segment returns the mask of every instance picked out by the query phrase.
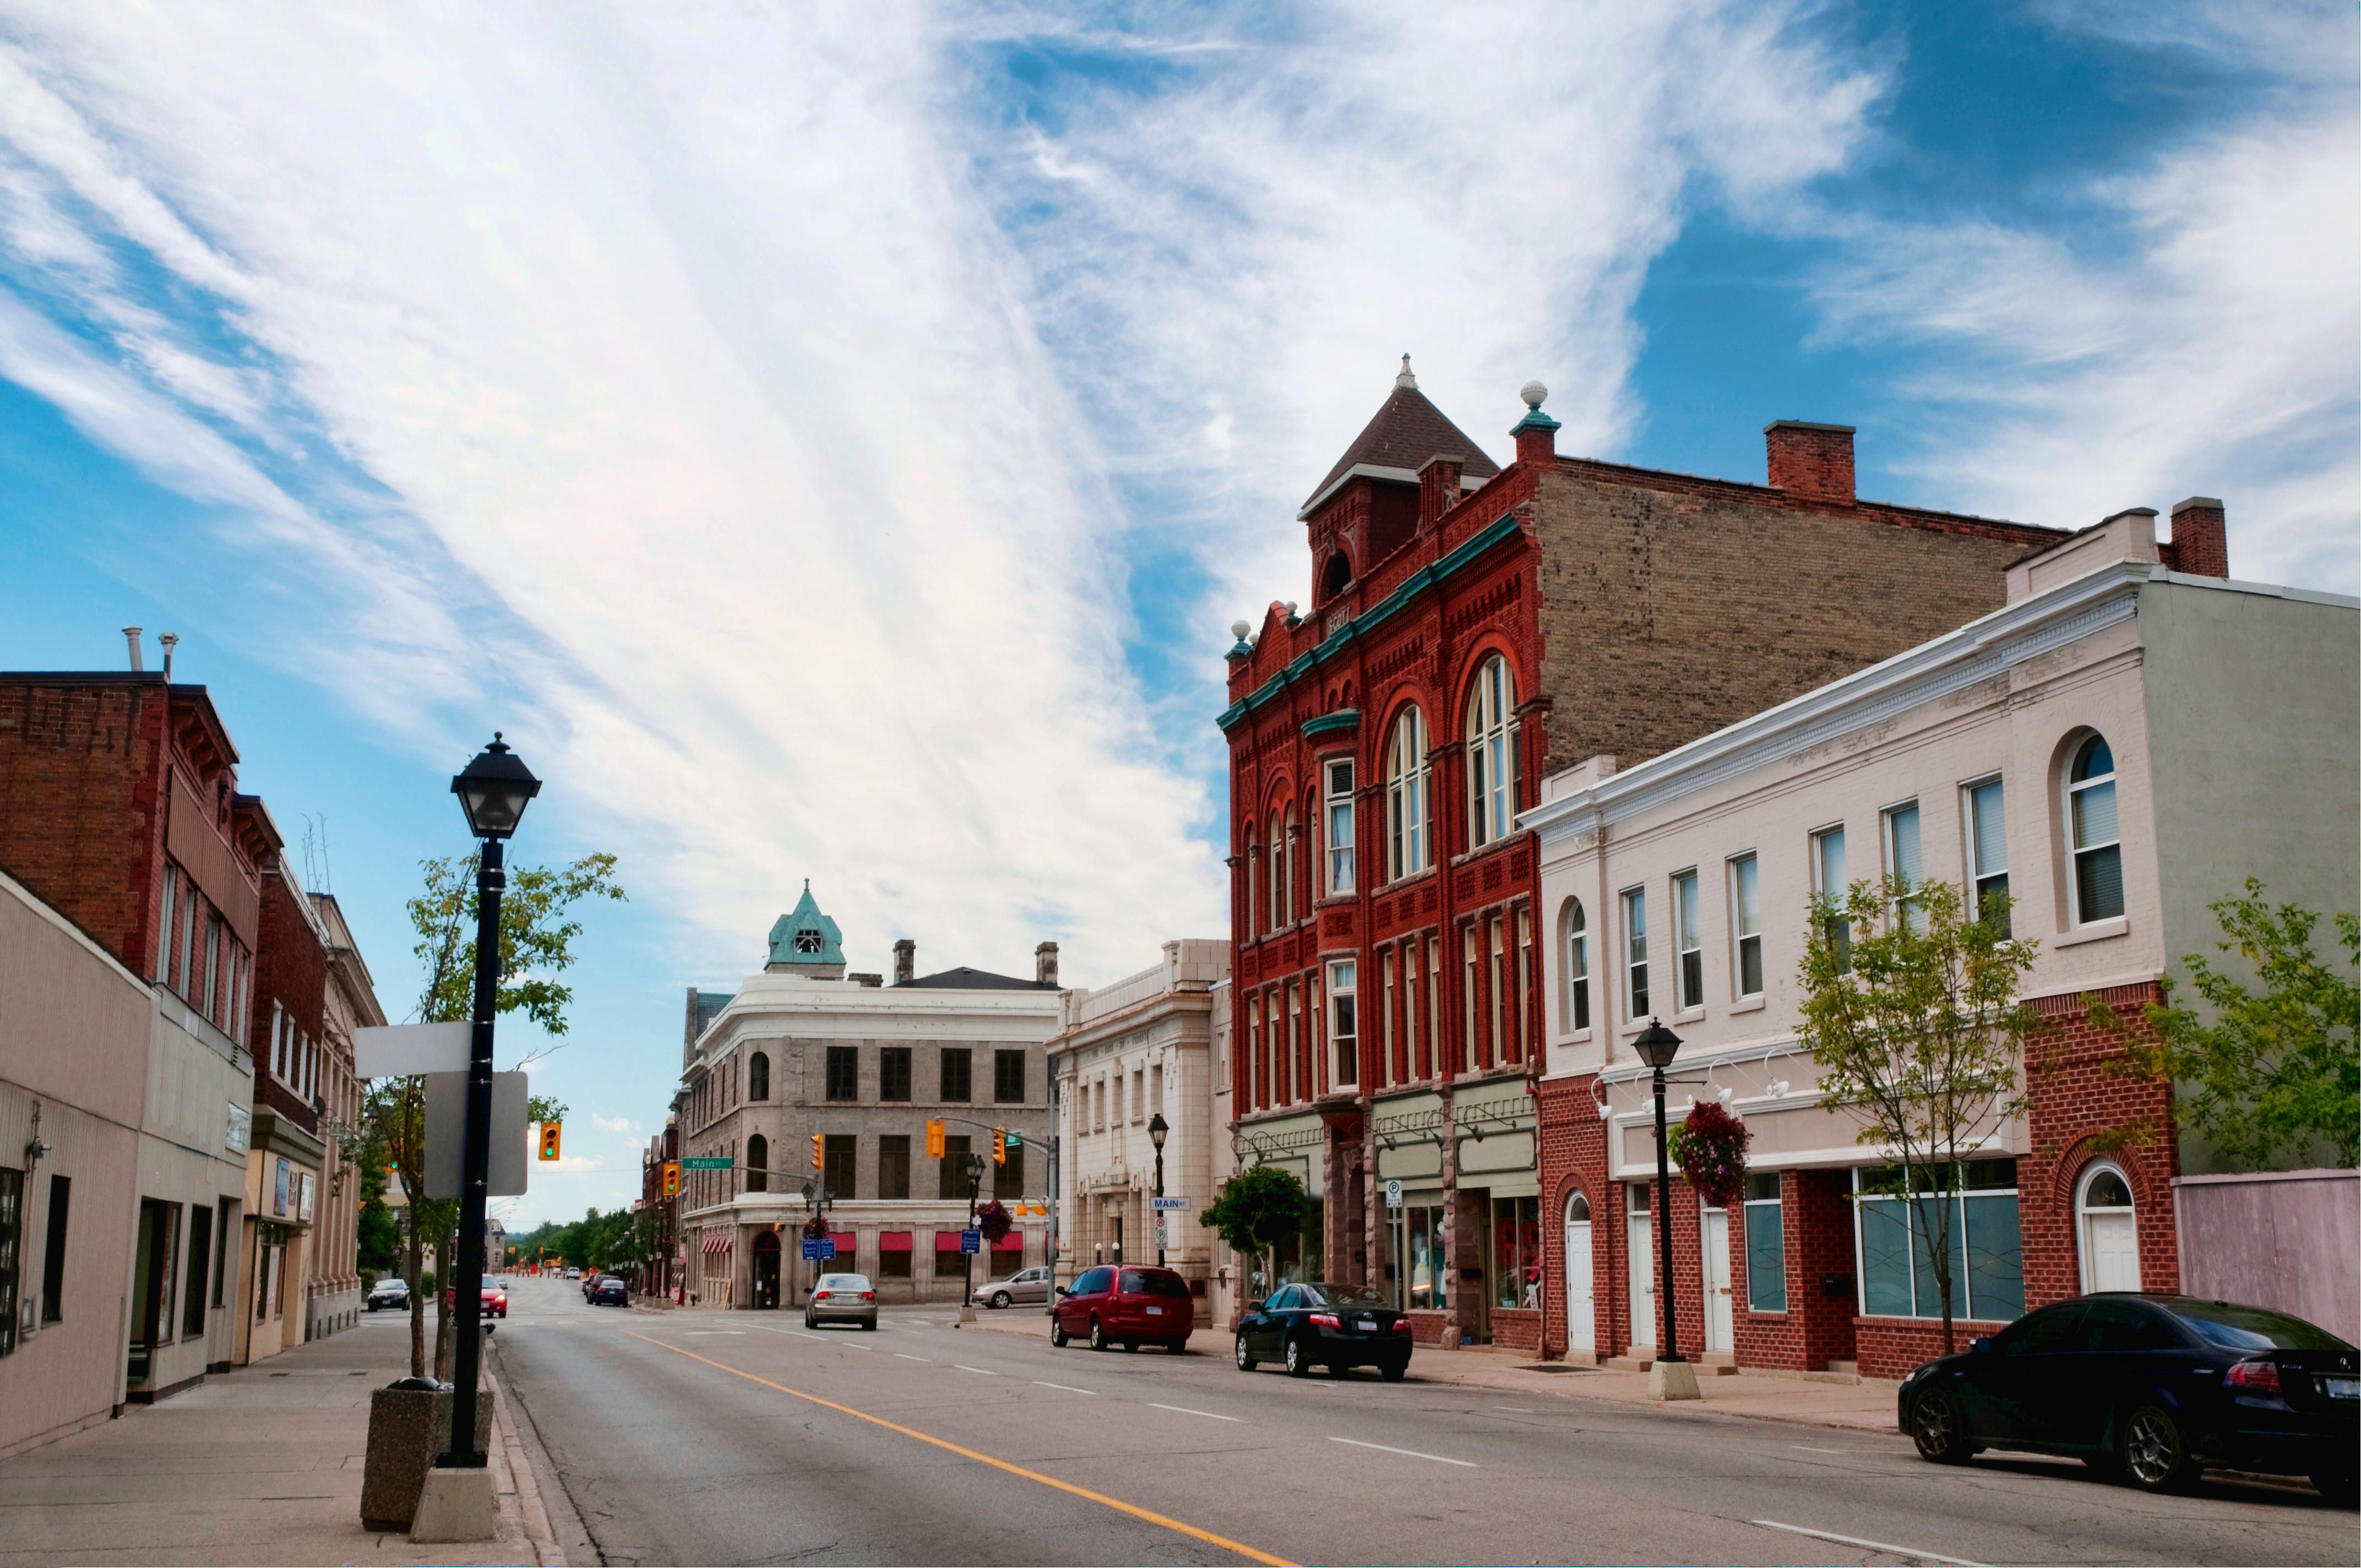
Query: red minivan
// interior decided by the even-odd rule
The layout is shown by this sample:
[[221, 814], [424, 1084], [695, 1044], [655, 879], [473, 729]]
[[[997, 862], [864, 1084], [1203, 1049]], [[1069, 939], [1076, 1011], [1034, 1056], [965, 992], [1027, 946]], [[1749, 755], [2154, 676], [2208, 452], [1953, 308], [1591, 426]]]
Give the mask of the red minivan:
[[1075, 1338], [1086, 1339], [1093, 1350], [1104, 1351], [1113, 1343], [1134, 1352], [1143, 1343], [1159, 1343], [1176, 1354], [1185, 1353], [1196, 1310], [1185, 1279], [1170, 1268], [1133, 1266], [1100, 1266], [1084, 1271], [1071, 1288], [1060, 1288], [1052, 1313], [1051, 1343], [1060, 1348]]

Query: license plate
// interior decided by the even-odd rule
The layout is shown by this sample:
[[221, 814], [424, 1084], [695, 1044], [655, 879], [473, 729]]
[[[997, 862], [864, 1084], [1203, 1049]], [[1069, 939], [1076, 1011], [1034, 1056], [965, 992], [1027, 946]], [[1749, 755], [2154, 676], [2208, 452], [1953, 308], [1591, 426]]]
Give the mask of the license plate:
[[1163, 1315], [1163, 1309], [1156, 1306], [1150, 1306], [1146, 1309], [1148, 1315], [1154, 1315], [1159, 1316]]
[[1378, 1326], [1375, 1320], [1360, 1320], [1356, 1322], [1356, 1329], [1359, 1332], [1375, 1332]]
[[2327, 1397], [2337, 1399], [2361, 1399], [2361, 1378], [2337, 1377], [2327, 1377], [2323, 1380]]

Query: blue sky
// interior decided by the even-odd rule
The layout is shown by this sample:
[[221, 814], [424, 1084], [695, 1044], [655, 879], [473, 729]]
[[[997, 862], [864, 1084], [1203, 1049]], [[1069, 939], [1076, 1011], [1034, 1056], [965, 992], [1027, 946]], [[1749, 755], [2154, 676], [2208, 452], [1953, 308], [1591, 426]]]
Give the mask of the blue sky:
[[207, 13], [0, 2], [0, 667], [119, 667], [125, 623], [181, 633], [179, 674], [211, 686], [258, 790], [292, 838], [324, 821], [325, 867], [396, 1015], [417, 988], [399, 910], [420, 859], [464, 847], [445, 780], [498, 727], [550, 783], [516, 852], [547, 860], [612, 849], [633, 899], [588, 916], [571, 1040], [538, 1069], [572, 1106], [566, 1168], [538, 1176], [521, 1221], [624, 1197], [675, 1071], [683, 987], [732, 984], [807, 875], [865, 968], [913, 936], [923, 965], [1023, 970], [1046, 937], [1082, 984], [1144, 966], [1162, 938], [1222, 931], [1220, 685], [1228, 621], [1307, 588], [1295, 504], [1384, 396], [1404, 349], [1431, 396], [1499, 457], [1528, 377], [1549, 383], [1564, 451], [1753, 480], [1770, 418], [1857, 424], [1863, 494], [2068, 526], [2201, 492], [2225, 498], [2236, 574], [2353, 591], [2356, 401], [2356, 35], [2350, 8], [2104, 4], [1389, 7], [877, 7], [785, 20], [738, 7]]

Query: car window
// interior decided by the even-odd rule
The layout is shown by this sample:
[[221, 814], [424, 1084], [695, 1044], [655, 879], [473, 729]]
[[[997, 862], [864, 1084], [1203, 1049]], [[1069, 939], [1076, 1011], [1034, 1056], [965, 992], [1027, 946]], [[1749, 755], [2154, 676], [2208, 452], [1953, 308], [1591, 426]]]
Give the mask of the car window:
[[1324, 1282], [1301, 1287], [1308, 1304], [1339, 1306], [1386, 1306], [1386, 1297], [1372, 1288]]
[[1187, 1285], [1175, 1275], [1147, 1270], [1127, 1269], [1121, 1272], [1119, 1293], [1184, 1299], [1189, 1295]]
[[2121, 1353], [2174, 1348], [2178, 1337], [2163, 1321], [2139, 1307], [2115, 1302], [2092, 1302], [2087, 1307], [2082, 1321], [2083, 1349], [2098, 1353]]
[[2018, 1321], [1994, 1338], [1994, 1349], [2001, 1354], [2020, 1354], [2078, 1351], [2083, 1347], [2077, 1332], [2084, 1308], [2079, 1301], [2044, 1309]]
[[1265, 1304], [1265, 1310], [1275, 1311], [1290, 1310], [1298, 1305], [1299, 1299], [1297, 1288], [1292, 1286], [1283, 1288], [1269, 1298]]
[[2348, 1350], [2355, 1348], [2335, 1335], [2303, 1320], [2268, 1310], [2227, 1303], [2182, 1300], [2173, 1302], [2169, 1310], [2211, 1344], [2235, 1350]]
[[1099, 1267], [1086, 1271], [1077, 1281], [1073, 1290], [1073, 1294], [1090, 1294], [1103, 1291], [1108, 1288], [1115, 1271], [1109, 1268]]

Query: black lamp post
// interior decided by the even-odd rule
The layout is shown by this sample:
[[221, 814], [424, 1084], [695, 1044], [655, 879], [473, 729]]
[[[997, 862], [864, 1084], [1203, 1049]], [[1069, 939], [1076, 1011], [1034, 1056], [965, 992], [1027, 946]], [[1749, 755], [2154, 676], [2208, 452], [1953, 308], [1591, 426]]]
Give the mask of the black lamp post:
[[[1169, 1124], [1159, 1112], [1152, 1115], [1147, 1129], [1155, 1153], [1155, 1197], [1160, 1200], [1164, 1195], [1163, 1149], [1169, 1132]], [[1160, 1208], [1152, 1218], [1158, 1241], [1157, 1262], [1160, 1267], [1166, 1264], [1166, 1248], [1161, 1245], [1165, 1223]]]
[[494, 1028], [497, 997], [500, 905], [505, 883], [503, 847], [542, 784], [495, 735], [494, 742], [451, 782], [472, 834], [481, 841], [478, 879], [478, 913], [471, 1046], [463, 1146], [461, 1225], [453, 1285], [458, 1335], [455, 1354], [452, 1444], [435, 1462], [444, 1468], [482, 1468], [487, 1457], [475, 1445], [477, 1398], [480, 1364], [480, 1301], [488, 1190]]
[[1653, 1017], [1649, 1027], [1633, 1042], [1640, 1058], [1653, 1071], [1657, 1150], [1657, 1169], [1654, 1227], [1659, 1242], [1663, 1341], [1657, 1359], [1675, 1365], [1686, 1360], [1678, 1352], [1675, 1332], [1676, 1292], [1673, 1278], [1673, 1242], [1669, 1212], [1669, 1172], [1665, 1101], [1665, 1072], [1683, 1041]]
[[[964, 1157], [971, 1189], [967, 1229], [972, 1231], [976, 1229], [977, 1208], [982, 1177], [989, 1163], [983, 1155], [971, 1152]], [[965, 1278], [963, 1288], [963, 1307], [972, 1307], [972, 1278], [974, 1253], [964, 1254]]]

